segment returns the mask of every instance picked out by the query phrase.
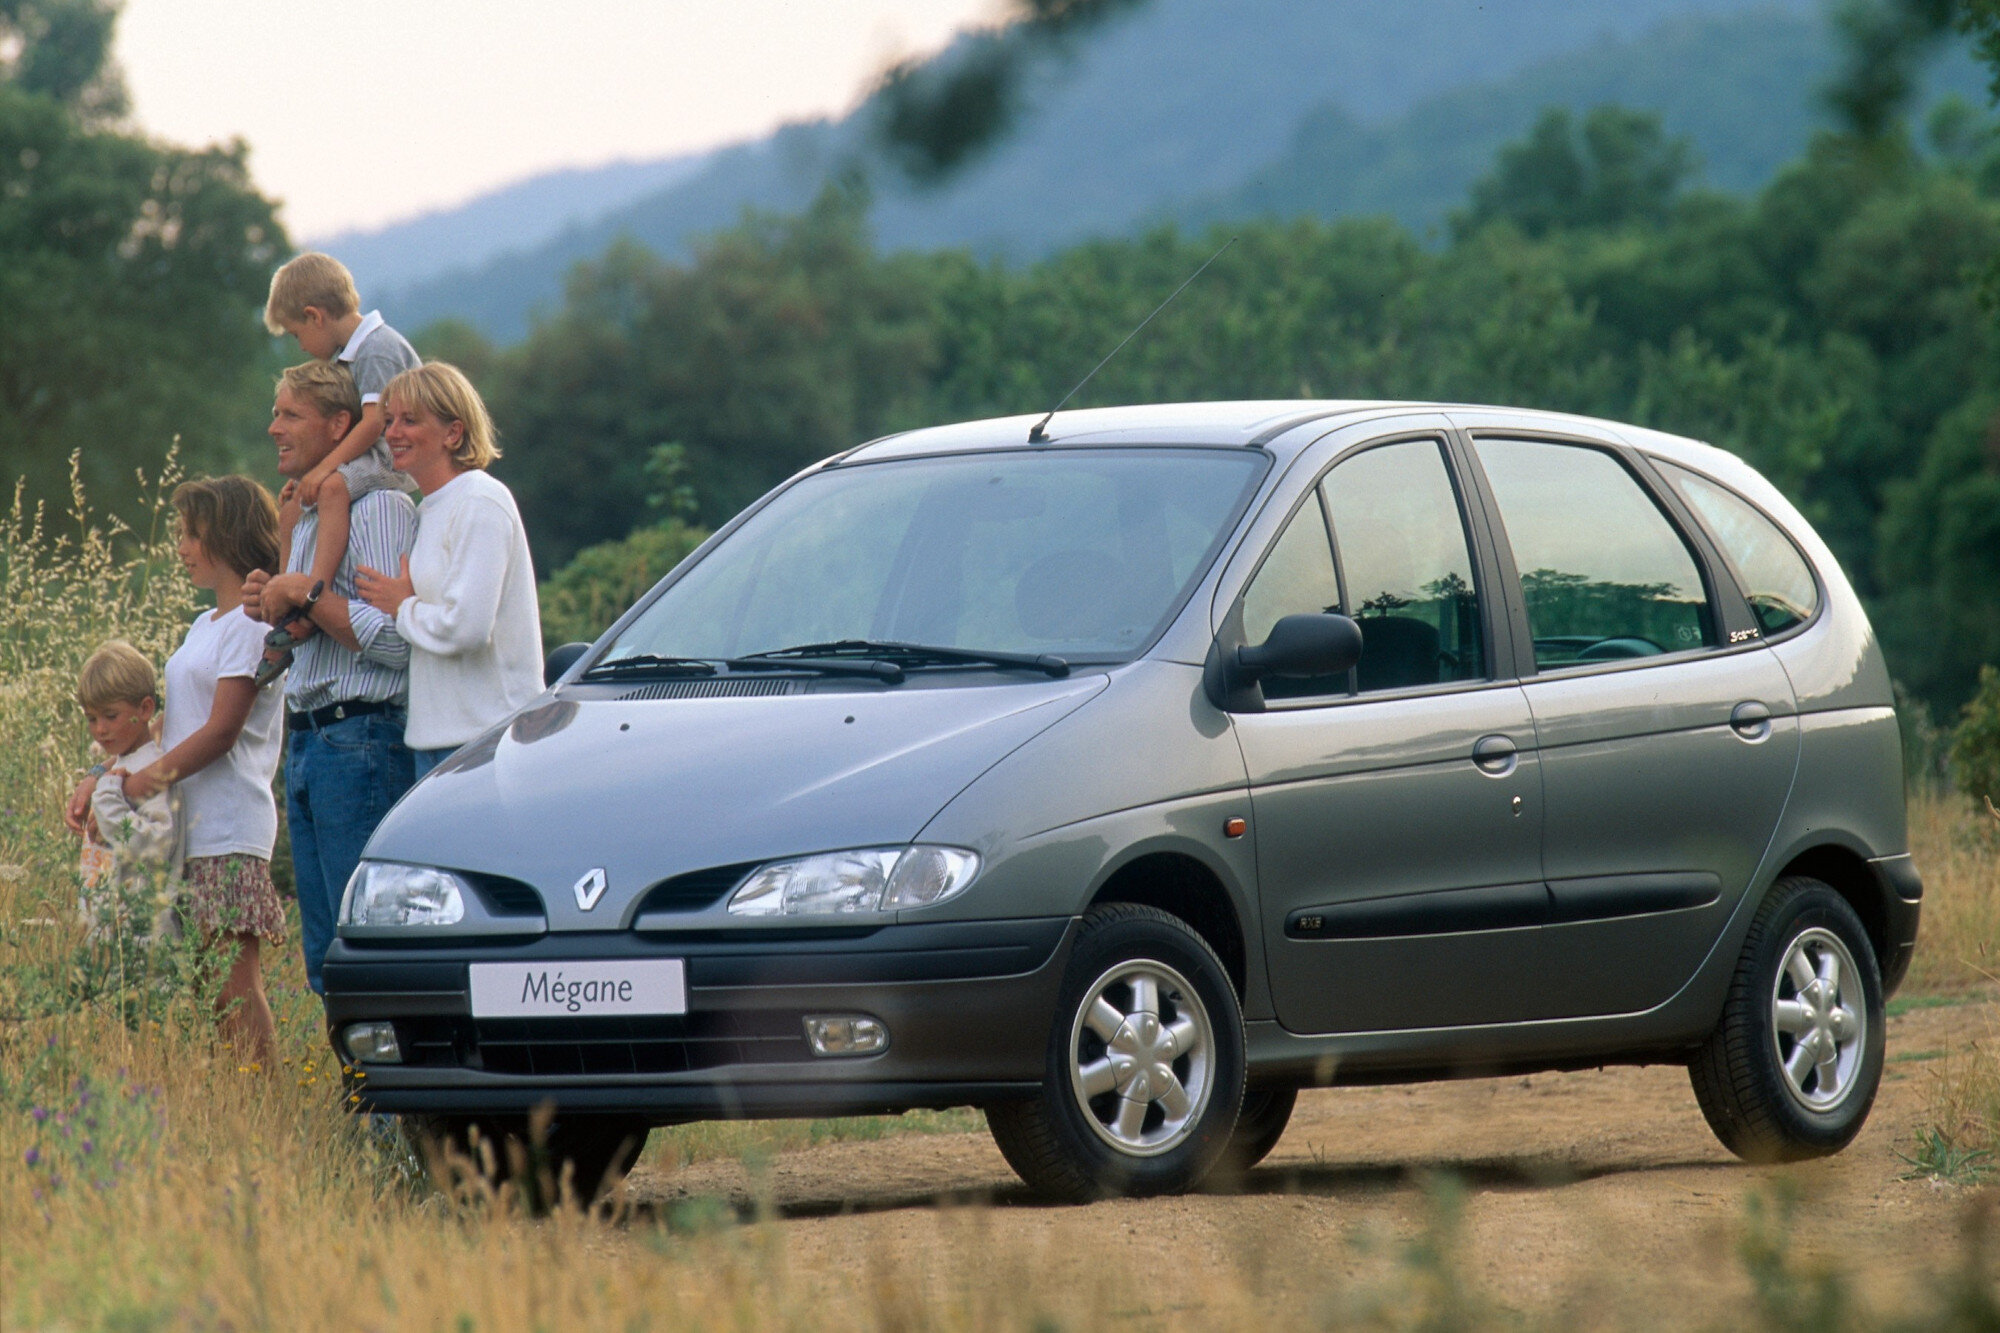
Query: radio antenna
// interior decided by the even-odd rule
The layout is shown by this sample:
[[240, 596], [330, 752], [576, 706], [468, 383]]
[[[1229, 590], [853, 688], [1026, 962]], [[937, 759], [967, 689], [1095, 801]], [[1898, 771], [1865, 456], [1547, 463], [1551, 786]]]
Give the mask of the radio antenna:
[[1028, 443], [1035, 444], [1048, 442], [1045, 427], [1076, 393], [1087, 383], [1169, 304], [1226, 251], [1239, 237], [1232, 236], [1170, 294], [1087, 374], [1042, 418], [1029, 430]]

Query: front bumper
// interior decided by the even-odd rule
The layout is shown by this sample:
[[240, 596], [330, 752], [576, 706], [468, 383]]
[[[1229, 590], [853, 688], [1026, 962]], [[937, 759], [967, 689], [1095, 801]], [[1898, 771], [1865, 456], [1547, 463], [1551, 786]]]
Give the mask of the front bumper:
[[[1042, 1079], [1050, 1023], [1076, 928], [1073, 917], [997, 921], [671, 936], [613, 932], [547, 936], [515, 944], [481, 941], [455, 948], [383, 947], [336, 940], [323, 963], [330, 1036], [356, 1021], [392, 1021], [406, 1063], [359, 1066], [358, 1108], [387, 1113], [459, 1114], [524, 1112], [546, 1102], [573, 1111], [633, 1113], [658, 1121], [879, 1113], [1003, 1100], [1032, 1094]], [[477, 961], [563, 962], [677, 957], [687, 964], [688, 1014], [677, 1018], [475, 1019], [471, 1015], [467, 964]], [[865, 1057], [814, 1057], [802, 1023], [808, 1013], [863, 1013], [887, 1025], [889, 1048]]]

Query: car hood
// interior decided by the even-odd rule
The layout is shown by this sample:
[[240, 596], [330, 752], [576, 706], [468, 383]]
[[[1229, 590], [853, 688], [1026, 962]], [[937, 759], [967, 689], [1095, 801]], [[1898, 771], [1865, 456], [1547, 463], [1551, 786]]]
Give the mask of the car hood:
[[[981, 684], [914, 681], [898, 689], [747, 698], [545, 699], [459, 751], [409, 792], [372, 836], [364, 856], [504, 876], [540, 889], [551, 929], [608, 929], [626, 921], [640, 893], [663, 879], [697, 870], [842, 848], [907, 843], [951, 799], [988, 767], [1083, 704], [1108, 682], [1098, 673], [1060, 680]], [[609, 888], [586, 914], [570, 891], [579, 878], [601, 867]]]

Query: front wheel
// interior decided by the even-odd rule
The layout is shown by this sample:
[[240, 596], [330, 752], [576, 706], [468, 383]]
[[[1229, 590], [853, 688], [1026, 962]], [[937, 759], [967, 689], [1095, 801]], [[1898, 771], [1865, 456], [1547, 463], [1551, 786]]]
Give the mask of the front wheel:
[[1036, 1099], [987, 1107], [988, 1124], [1008, 1163], [1039, 1193], [1080, 1202], [1109, 1194], [1148, 1195], [1182, 1192], [1199, 1183], [1228, 1147], [1243, 1096], [1244, 1062], [1241, 1010], [1227, 974], [1209, 946], [1181, 920], [1150, 907], [1114, 903], [1087, 913], [1071, 957], [1049, 1043], [1043, 1087]]
[[1718, 1026], [1690, 1064], [1690, 1078], [1705, 1118], [1724, 1146], [1747, 1160], [1759, 1163], [1802, 1160], [1840, 1151], [1858, 1133], [1872, 1105], [1883, 1069], [1885, 1020], [1878, 964], [1868, 937], [1852, 907], [1825, 883], [1805, 877], [1787, 877], [1774, 886], [1752, 922]]

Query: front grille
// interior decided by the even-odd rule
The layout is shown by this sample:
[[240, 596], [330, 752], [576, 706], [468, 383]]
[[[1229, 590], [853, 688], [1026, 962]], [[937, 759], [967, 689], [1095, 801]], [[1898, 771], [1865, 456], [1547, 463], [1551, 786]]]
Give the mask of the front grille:
[[812, 1058], [799, 1014], [775, 1012], [766, 1014], [691, 1015], [680, 1017], [495, 1020], [436, 1018], [397, 1020], [396, 1027], [406, 1066], [476, 1068], [492, 1073], [540, 1077], [622, 1074], [676, 1073], [749, 1063], [794, 1062]]
[[790, 695], [803, 692], [805, 682], [795, 679], [762, 677], [748, 679], [730, 677], [719, 679], [674, 680], [646, 684], [618, 696], [620, 700], [651, 700], [722, 697], [764, 697]]
[[650, 912], [670, 912], [683, 913], [701, 911], [711, 906], [733, 889], [761, 863], [753, 862], [712, 867], [687, 873], [659, 882], [643, 895], [636, 912], [640, 915]]

